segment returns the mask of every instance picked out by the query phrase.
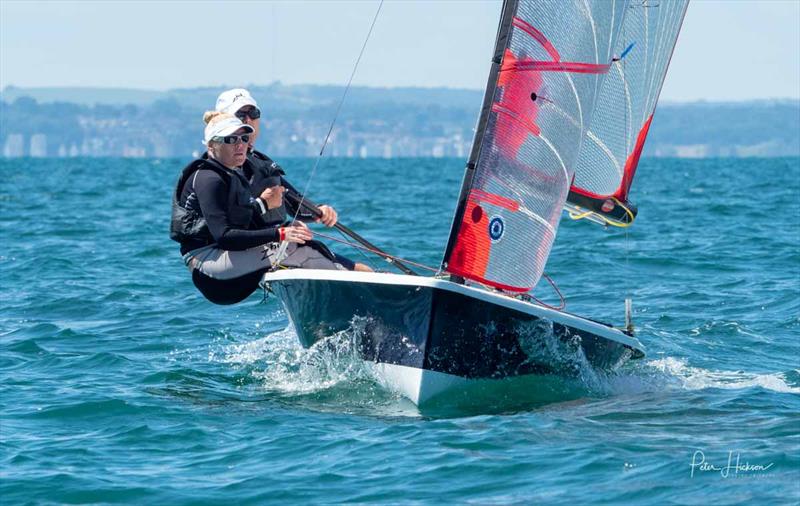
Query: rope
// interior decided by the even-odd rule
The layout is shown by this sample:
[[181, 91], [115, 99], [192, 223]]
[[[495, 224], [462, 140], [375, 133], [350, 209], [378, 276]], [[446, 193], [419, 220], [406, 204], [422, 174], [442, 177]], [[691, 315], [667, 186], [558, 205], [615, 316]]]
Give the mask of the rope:
[[635, 216], [631, 210], [619, 200], [615, 197], [611, 197], [615, 204], [623, 208], [629, 219], [627, 222], [610, 219], [607, 217], [594, 211], [588, 211], [581, 213], [568, 212], [568, 215], [571, 219], [576, 220], [584, 219], [590, 217], [600, 219], [603, 223], [603, 225], [621, 228], [627, 228], [631, 226], [635, 218]]
[[[365, 252], [360, 249], [356, 248], [359, 253], [363, 258], [367, 265], [369, 265], [372, 269], [377, 271], [379, 269], [376, 269], [372, 262], [374, 258], [369, 257]], [[346, 238], [347, 236], [341, 230], [337, 229], [337, 230], [342, 238]], [[345, 242], [345, 240], [341, 240], [341, 242]], [[316, 234], [319, 235], [321, 234]]]
[[560, 291], [558, 287], [552, 278], [545, 273], [541, 274], [549, 283], [553, 288], [556, 293], [560, 299], [560, 303], [558, 307], [553, 306], [548, 304], [537, 298], [531, 294], [529, 296], [539, 304], [548, 308], [555, 310], [560, 311], [566, 308], [566, 302], [564, 297]]
[[[348, 241], [329, 235], [316, 232], [313, 235], [350, 246], [354, 248], [370, 252], [376, 254], [380, 253], [377, 250], [355, 243]], [[387, 254], [386, 252], [381, 252], [380, 254], [391, 259], [410, 265], [433, 272], [438, 272], [438, 269], [422, 264], [399, 257]]]

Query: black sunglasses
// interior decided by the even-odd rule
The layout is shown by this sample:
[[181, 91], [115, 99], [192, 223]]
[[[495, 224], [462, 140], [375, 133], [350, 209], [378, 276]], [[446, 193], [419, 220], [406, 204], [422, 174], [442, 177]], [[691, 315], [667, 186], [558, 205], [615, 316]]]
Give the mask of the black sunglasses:
[[250, 138], [250, 134], [245, 134], [241, 135], [232, 135], [221, 137], [216, 137], [212, 138], [212, 141], [219, 142], [226, 144], [238, 144], [240, 139], [242, 143], [249, 143]]
[[253, 107], [246, 110], [244, 109], [237, 111], [235, 115], [238, 118], [242, 121], [245, 121], [248, 116], [252, 120], [260, 119], [261, 114], [258, 108]]

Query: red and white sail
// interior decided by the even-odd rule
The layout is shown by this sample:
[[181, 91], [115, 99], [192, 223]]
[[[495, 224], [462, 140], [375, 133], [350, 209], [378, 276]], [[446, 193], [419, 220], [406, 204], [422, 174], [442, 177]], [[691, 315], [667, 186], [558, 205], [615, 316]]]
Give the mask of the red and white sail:
[[635, 210], [628, 202], [629, 191], [636, 171], [687, 6], [689, 0], [634, 0], [628, 7], [615, 47], [615, 60], [597, 95], [595, 111], [578, 159], [574, 180], [568, 200], [582, 209], [594, 211], [619, 222], [628, 223], [633, 220]]
[[489, 80], [457, 209], [442, 267], [451, 274], [509, 291], [525, 292], [531, 290], [540, 278], [555, 238], [562, 210], [574, 178], [579, 155], [606, 77], [613, 68], [613, 61], [629, 2], [625, 0], [567, 0], [555, 1], [509, 0], [504, 4]]

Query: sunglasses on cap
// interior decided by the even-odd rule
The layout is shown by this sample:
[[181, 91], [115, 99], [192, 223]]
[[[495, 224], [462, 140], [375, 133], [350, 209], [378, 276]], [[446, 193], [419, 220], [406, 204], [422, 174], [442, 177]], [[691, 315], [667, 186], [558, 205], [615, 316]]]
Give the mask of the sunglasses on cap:
[[252, 107], [248, 109], [242, 109], [236, 112], [235, 116], [244, 122], [248, 116], [252, 120], [259, 119], [261, 114], [259, 109], [255, 107]]
[[250, 134], [244, 134], [242, 135], [232, 135], [221, 137], [213, 137], [211, 140], [215, 142], [220, 142], [226, 144], [237, 144], [241, 141], [243, 143], [248, 143], [250, 139]]

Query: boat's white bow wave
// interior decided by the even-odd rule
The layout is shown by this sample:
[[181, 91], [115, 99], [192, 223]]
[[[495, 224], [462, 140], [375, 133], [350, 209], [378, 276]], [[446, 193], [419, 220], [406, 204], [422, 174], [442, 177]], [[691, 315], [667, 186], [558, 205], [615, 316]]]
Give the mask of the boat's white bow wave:
[[650, 368], [678, 381], [681, 388], [688, 390], [696, 390], [712, 388], [733, 389], [744, 389], [758, 387], [776, 392], [800, 394], [800, 386], [794, 386], [789, 384], [785, 373], [777, 373], [759, 374], [740, 371], [718, 371], [689, 366], [687, 359], [666, 358], [647, 362], [646, 367]]
[[352, 335], [358, 331], [358, 327], [337, 333], [322, 340], [309, 349], [304, 349], [298, 344], [297, 337], [292, 327], [288, 327], [259, 339], [239, 344], [229, 344], [222, 348], [221, 353], [215, 353], [218, 361], [238, 366], [246, 366], [252, 369], [251, 374], [260, 381], [268, 391], [290, 394], [302, 395], [326, 390], [342, 384], [353, 383], [362, 380], [372, 380], [368, 370], [357, 355]]
[[[607, 394], [615, 395], [638, 394], [653, 392], [676, 391], [686, 390], [693, 391], [708, 389], [739, 389], [760, 388], [781, 393], [800, 394], [800, 384], [791, 381], [786, 374], [781, 372], [761, 374], [737, 371], [712, 370], [691, 366], [686, 358], [667, 357], [650, 361], [627, 368], [618, 374], [605, 376], [597, 383]], [[800, 377], [800, 371], [795, 372]]]
[[[348, 410], [344, 394], [357, 405], [368, 404], [376, 408], [387, 403], [396, 405], [404, 393], [381, 375], [382, 369], [359, 358], [358, 343], [367, 323], [365, 318], [355, 318], [349, 329], [324, 338], [309, 349], [300, 346], [292, 325], [252, 341], [224, 345], [209, 354], [209, 360], [229, 364], [239, 369], [246, 368], [266, 393], [274, 393], [284, 397], [302, 397], [333, 394], [344, 411]], [[712, 388], [743, 389], [758, 387], [781, 393], [800, 394], [800, 387], [783, 373], [759, 374], [737, 371], [715, 371], [689, 365], [688, 359], [668, 357], [636, 364], [628, 364], [615, 373], [598, 371], [590, 365], [578, 343], [565, 342], [537, 328], [526, 334], [532, 338], [521, 343], [526, 352], [535, 359], [544, 357], [573, 372], [554, 385], [552, 377], [539, 383], [500, 380], [487, 391], [488, 395], [477, 395], [475, 400], [484, 403], [500, 402], [504, 398], [526, 398], [520, 390], [530, 391], [531, 407], [583, 398], [636, 395], [654, 392], [700, 390]], [[552, 391], [554, 396], [531, 395], [538, 389]], [[457, 391], [453, 398], [459, 398]]]

